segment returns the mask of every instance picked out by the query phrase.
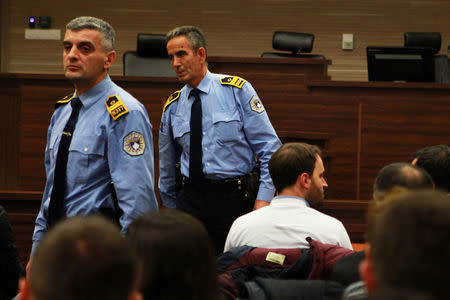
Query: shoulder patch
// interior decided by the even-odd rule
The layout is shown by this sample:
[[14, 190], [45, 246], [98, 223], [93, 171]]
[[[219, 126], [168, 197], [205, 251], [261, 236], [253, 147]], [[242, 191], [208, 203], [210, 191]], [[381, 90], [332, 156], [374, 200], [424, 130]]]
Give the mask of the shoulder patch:
[[75, 96], [75, 92], [57, 101], [56, 105], [55, 103], [55, 108], [57, 108], [62, 105], [69, 103], [74, 97]]
[[167, 100], [163, 107], [163, 112], [165, 112], [165, 111], [170, 104], [179, 99], [180, 95], [180, 90], [175, 92], [167, 99]]
[[136, 156], [141, 155], [144, 153], [145, 149], [146, 146], [145, 141], [143, 134], [133, 131], [123, 138], [123, 150], [128, 154], [131, 156]]
[[254, 112], [261, 113], [265, 111], [264, 106], [263, 106], [261, 101], [260, 100], [257, 96], [253, 96], [251, 100], [250, 99], [250, 104], [251, 110], [256, 111]]
[[224, 85], [231, 85], [240, 88], [245, 84], [246, 80], [243, 79], [237, 76], [228, 76], [220, 79], [221, 84]]
[[124, 115], [128, 113], [129, 111], [120, 98], [116, 95], [111, 95], [110, 97], [109, 95], [105, 103], [107, 109], [113, 120], [115, 120]]

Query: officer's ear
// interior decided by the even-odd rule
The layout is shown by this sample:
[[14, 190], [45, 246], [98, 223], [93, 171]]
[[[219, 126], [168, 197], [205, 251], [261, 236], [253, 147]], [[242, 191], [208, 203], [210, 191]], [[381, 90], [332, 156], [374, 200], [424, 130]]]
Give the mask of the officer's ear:
[[114, 50], [112, 50], [105, 53], [104, 68], [106, 70], [107, 70], [111, 67], [114, 62], [116, 58], [116, 51]]
[[199, 47], [197, 50], [197, 51], [196, 55], [200, 57], [203, 63], [204, 62], [206, 61], [206, 51], [204, 47]]

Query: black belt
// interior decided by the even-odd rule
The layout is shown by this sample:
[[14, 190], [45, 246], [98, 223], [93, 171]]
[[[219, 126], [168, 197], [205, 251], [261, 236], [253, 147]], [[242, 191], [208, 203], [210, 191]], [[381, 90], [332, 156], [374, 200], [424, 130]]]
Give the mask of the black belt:
[[245, 187], [247, 176], [247, 175], [230, 178], [216, 180], [210, 179], [203, 179], [199, 182], [195, 182], [184, 176], [182, 178], [182, 186], [190, 185], [188, 186], [194, 186], [195, 188], [212, 190], [217, 189], [230, 189], [243, 190]]

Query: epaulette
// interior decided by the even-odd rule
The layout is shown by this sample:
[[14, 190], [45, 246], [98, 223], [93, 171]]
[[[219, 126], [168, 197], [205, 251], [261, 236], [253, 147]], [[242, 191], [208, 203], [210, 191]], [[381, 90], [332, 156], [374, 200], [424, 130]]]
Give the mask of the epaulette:
[[110, 97], [109, 95], [105, 103], [107, 109], [113, 120], [115, 120], [124, 115], [128, 113], [129, 111], [120, 98], [116, 95], [111, 95]]
[[167, 100], [163, 107], [163, 112], [165, 112], [165, 111], [169, 105], [178, 99], [179, 99], [180, 95], [180, 90], [175, 92], [167, 99]]
[[221, 84], [224, 85], [230, 85], [234, 86], [238, 88], [242, 88], [246, 81], [243, 79], [237, 76], [228, 76], [220, 79]]
[[75, 96], [75, 92], [57, 101], [55, 105], [55, 109], [62, 105], [69, 103], [73, 98]]

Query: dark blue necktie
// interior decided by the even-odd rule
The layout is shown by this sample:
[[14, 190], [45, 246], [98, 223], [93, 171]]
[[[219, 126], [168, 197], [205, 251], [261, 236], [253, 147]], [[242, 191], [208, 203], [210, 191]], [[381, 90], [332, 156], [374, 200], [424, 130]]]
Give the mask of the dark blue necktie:
[[202, 111], [201, 100], [199, 96], [200, 91], [195, 88], [190, 93], [190, 98], [192, 95], [195, 99], [192, 105], [191, 109], [190, 132], [190, 148], [189, 171], [189, 177], [192, 182], [196, 183], [200, 183], [204, 177], [202, 167]]
[[68, 121], [62, 133], [58, 149], [54, 173], [54, 179], [50, 202], [48, 211], [47, 226], [50, 227], [58, 222], [63, 217], [64, 211], [64, 200], [66, 188], [66, 174], [69, 149], [73, 132], [74, 132], [80, 109], [82, 104], [78, 97], [71, 100], [72, 112]]

